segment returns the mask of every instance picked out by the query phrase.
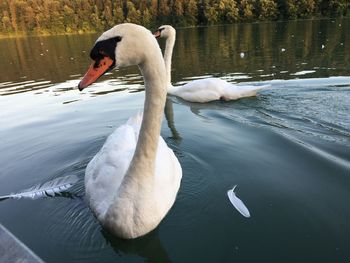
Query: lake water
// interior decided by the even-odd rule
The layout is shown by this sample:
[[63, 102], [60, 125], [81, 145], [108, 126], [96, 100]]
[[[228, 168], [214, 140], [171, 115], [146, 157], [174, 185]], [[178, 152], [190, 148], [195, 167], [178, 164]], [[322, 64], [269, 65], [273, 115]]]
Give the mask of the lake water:
[[[83, 180], [86, 165], [101, 147], [109, 134], [142, 108], [144, 96], [142, 77], [136, 67], [115, 71], [103, 77], [94, 85], [81, 92], [77, 91], [77, 84], [89, 65], [89, 51], [98, 35], [35, 37], [0, 40], [0, 195], [16, 192], [61, 176], [76, 174], [80, 179], [67, 196], [34, 200], [6, 200], [0, 202], [0, 221], [43, 259], [48, 262], [350, 262], [350, 252], [350, 19], [312, 20], [274, 23], [261, 23], [179, 29], [173, 59], [173, 83], [179, 84], [210, 76], [220, 77], [232, 83], [270, 84], [271, 88], [262, 91], [257, 97], [228, 102], [190, 103], [174, 97], [168, 97], [161, 134], [176, 154], [182, 166], [183, 178], [176, 202], [166, 217], [154, 231], [142, 238], [127, 241], [116, 238], [104, 231], [85, 204]], [[251, 218], [243, 218], [229, 202], [225, 192], [236, 184], [238, 195], [250, 210]]]

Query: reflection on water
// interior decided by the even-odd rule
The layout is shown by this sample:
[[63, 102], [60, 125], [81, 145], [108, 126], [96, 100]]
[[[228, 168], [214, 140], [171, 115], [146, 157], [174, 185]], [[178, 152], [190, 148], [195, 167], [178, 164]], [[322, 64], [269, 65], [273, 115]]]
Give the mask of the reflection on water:
[[[348, 249], [350, 228], [348, 222], [350, 211], [348, 204], [350, 197], [350, 54], [349, 19], [334, 20], [314, 20], [179, 29], [173, 59], [173, 79], [176, 84], [186, 83], [194, 79], [216, 76], [233, 83], [270, 84], [270, 88], [261, 91], [257, 97], [228, 102], [192, 103], [168, 96], [161, 134], [177, 156], [182, 166], [184, 175], [175, 205], [156, 230], [141, 239], [126, 241], [113, 237], [103, 229], [85, 204], [83, 179], [86, 165], [101, 147], [109, 134], [142, 108], [144, 96], [142, 77], [136, 67], [110, 72], [97, 83], [80, 93], [76, 88], [82, 74], [90, 63], [88, 53], [98, 35], [38, 37], [0, 40], [1, 54], [0, 75], [0, 195], [8, 194], [57, 177], [75, 173], [81, 180], [71, 190], [72, 196], [34, 200], [9, 200], [0, 202], [0, 221], [47, 262], [252, 262], [347, 262], [350, 258]], [[225, 193], [236, 183], [239, 187], [239, 193], [253, 216], [248, 220], [234, 211]]]
[[167, 98], [164, 110], [165, 118], [168, 126], [171, 131], [172, 135], [172, 138], [176, 140], [176, 141], [180, 143], [182, 138], [181, 137], [179, 133], [176, 129], [174, 121], [173, 103], [171, 99], [169, 98]]
[[[310, 78], [342, 75], [346, 75], [350, 66], [350, 37], [348, 33], [350, 25], [349, 19], [340, 20], [320, 20], [281, 22], [275, 23], [259, 23], [201, 28], [178, 29], [173, 61], [176, 66], [173, 70], [173, 79], [180, 84], [191, 79], [212, 76], [222, 77], [230, 82], [255, 81], [274, 79], [288, 79], [306, 75]], [[2, 72], [0, 87], [0, 95], [43, 89], [53, 85], [65, 82], [69, 79], [75, 80], [80, 77], [89, 63], [88, 53], [98, 34], [88, 34], [81, 36], [60, 36], [0, 39], [0, 49], [7, 51], [0, 54], [0, 72]], [[130, 84], [142, 84], [142, 79], [137, 69], [124, 69], [119, 73], [112, 72], [109, 76], [102, 78], [111, 80], [111, 85]], [[75, 88], [75, 83], [65, 87], [70, 88]], [[119, 79], [115, 82], [110, 79], [115, 77]], [[244, 57], [240, 55], [243, 51]]]

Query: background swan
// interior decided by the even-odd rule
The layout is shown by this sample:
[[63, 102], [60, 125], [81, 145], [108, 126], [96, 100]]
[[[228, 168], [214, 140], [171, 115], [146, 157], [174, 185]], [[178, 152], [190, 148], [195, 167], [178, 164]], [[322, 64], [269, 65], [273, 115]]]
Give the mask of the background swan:
[[86, 197], [91, 209], [102, 225], [116, 235], [123, 238], [135, 238], [143, 235], [154, 229], [164, 217], [174, 203], [180, 184], [182, 173], [181, 167], [173, 152], [160, 136], [161, 123], [163, 110], [166, 98], [166, 72], [160, 48], [151, 32], [140, 26], [132, 24], [120, 24], [103, 33], [97, 40], [89, 55], [94, 61], [79, 84], [80, 91], [95, 81], [106, 72], [114, 67], [123, 67], [133, 65], [138, 65], [144, 78], [145, 86], [145, 101], [143, 114], [130, 119], [126, 123], [115, 130], [108, 138], [102, 148], [89, 163], [86, 169], [85, 178]]
[[176, 38], [176, 31], [171, 25], [164, 25], [159, 27], [159, 28], [154, 34], [156, 38], [166, 38], [166, 44], [164, 54], [164, 60], [167, 73], [168, 93], [180, 97], [185, 100], [193, 102], [199, 102], [203, 103], [215, 100], [236, 100], [240, 98], [247, 97], [256, 96], [256, 92], [268, 86], [239, 85], [233, 85], [219, 78], [210, 78], [195, 80], [188, 83], [182, 86], [172, 86], [171, 81], [171, 63], [173, 50]]

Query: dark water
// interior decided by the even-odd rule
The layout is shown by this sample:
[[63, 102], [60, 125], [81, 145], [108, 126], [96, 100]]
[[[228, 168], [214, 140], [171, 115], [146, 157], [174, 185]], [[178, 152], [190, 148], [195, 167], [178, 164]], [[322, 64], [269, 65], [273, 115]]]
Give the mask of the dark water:
[[[0, 202], [0, 221], [47, 262], [349, 262], [350, 256], [350, 19], [233, 25], [219, 27], [179, 29], [173, 60], [173, 81], [178, 84], [208, 76], [221, 77], [233, 83], [270, 83], [272, 88], [262, 91], [258, 97], [229, 102], [215, 102], [203, 104], [189, 103], [169, 96], [161, 134], [175, 152], [183, 168], [183, 179], [176, 203], [157, 229], [143, 238], [127, 241], [113, 237], [104, 231], [85, 205], [83, 181], [85, 167], [113, 130], [142, 108], [144, 95], [141, 77], [136, 67], [120, 70], [104, 77], [95, 85], [81, 93], [75, 88], [89, 64], [88, 53], [98, 35], [18, 38], [0, 40], [0, 195], [7, 194], [68, 174], [77, 174], [81, 181], [70, 190], [75, 198], [61, 197], [33, 200], [8, 200]], [[246, 203], [253, 217], [243, 218], [230, 204], [225, 192], [236, 184], [238, 196]]]

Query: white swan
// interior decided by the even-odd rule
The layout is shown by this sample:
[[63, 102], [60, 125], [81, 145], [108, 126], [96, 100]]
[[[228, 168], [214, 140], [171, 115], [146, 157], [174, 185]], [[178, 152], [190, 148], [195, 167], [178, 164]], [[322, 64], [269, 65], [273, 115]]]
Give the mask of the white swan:
[[154, 229], [164, 217], [174, 203], [180, 184], [182, 173], [181, 167], [173, 152], [160, 136], [162, 117], [166, 96], [166, 72], [160, 48], [152, 33], [143, 27], [132, 24], [120, 24], [105, 32], [98, 38], [92, 50], [90, 56], [94, 61], [79, 84], [79, 89], [81, 90], [91, 84], [107, 71], [115, 66], [119, 68], [132, 65], [138, 65], [144, 78], [145, 86], [145, 100], [143, 114], [130, 119], [126, 123], [115, 130], [108, 138], [102, 148], [89, 163], [86, 169], [85, 178], [86, 197], [91, 209], [103, 226], [117, 236], [128, 239], [144, 235]]
[[245, 97], [257, 96], [257, 91], [267, 87], [266, 85], [262, 86], [244, 85], [233, 85], [219, 78], [210, 78], [195, 80], [188, 83], [182, 86], [172, 86], [171, 81], [171, 64], [173, 49], [176, 37], [176, 31], [171, 25], [164, 25], [159, 27], [157, 31], [154, 34], [156, 38], [166, 38], [166, 45], [164, 55], [164, 60], [167, 72], [168, 93], [180, 97], [186, 101], [202, 103], [217, 100], [235, 100]]

